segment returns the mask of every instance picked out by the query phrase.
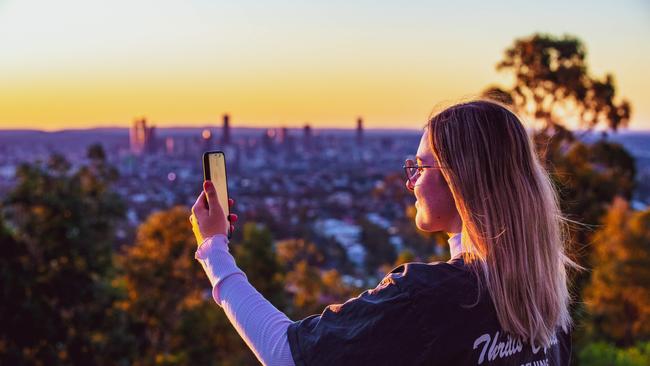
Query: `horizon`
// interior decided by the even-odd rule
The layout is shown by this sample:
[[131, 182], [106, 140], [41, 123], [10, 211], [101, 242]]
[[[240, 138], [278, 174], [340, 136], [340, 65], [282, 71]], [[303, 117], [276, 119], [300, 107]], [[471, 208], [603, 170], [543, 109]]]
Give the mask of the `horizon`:
[[[23, 128], [8, 129], [0, 128], [0, 133], [23, 132], [61, 133], [64, 132], [87, 131], [96, 131], [121, 130], [129, 131], [132, 127], [126, 126], [101, 126], [99, 127], [91, 127], [69, 128], [50, 130]], [[164, 126], [152, 125], [148, 127], [154, 127], [158, 130], [190, 130], [215, 129], [219, 130], [223, 127], [219, 125], [186, 125]], [[263, 130], [287, 128], [289, 130], [302, 130], [304, 126], [295, 127], [283, 126], [278, 125], [274, 126], [269, 125], [267, 126], [231, 126], [231, 131], [244, 130]], [[384, 131], [407, 132], [421, 132], [421, 129], [411, 128], [385, 127], [364, 128], [364, 131]], [[312, 131], [346, 131], [355, 132], [357, 127], [317, 127], [311, 126]]]
[[[124, 130], [128, 132], [133, 127], [129, 126], [95, 126], [93, 127], [76, 127], [50, 130], [29, 128], [0, 128], [0, 134], [5, 133], [33, 132], [36, 133], [58, 133], [82, 131]], [[575, 129], [574, 132], [581, 133], [587, 132], [597, 134], [597, 133], [606, 132], [612, 135], [620, 135], [629, 133], [634, 134], [650, 133], [650, 127], [642, 129], [620, 128], [616, 131], [604, 129]], [[159, 130], [206, 129], [221, 129], [222, 125], [182, 125], [160, 126], [154, 124], [150, 126]], [[273, 126], [267, 125], [265, 126], [231, 126], [231, 131], [244, 130], [265, 130], [286, 128], [290, 130], [302, 130], [304, 126], [298, 126], [294, 127], [278, 125]], [[364, 127], [364, 131], [377, 132], [407, 132], [420, 133], [423, 129], [413, 128], [385, 127]], [[357, 127], [319, 127], [311, 126], [312, 130], [331, 131], [346, 131], [355, 132]], [[532, 128], [526, 127], [527, 131]]]

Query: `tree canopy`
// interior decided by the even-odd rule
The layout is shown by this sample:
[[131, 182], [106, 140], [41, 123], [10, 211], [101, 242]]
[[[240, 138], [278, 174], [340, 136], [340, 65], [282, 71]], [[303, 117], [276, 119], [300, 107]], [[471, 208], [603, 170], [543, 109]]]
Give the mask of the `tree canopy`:
[[613, 74], [607, 74], [602, 78], [595, 77], [590, 74], [586, 60], [587, 54], [586, 46], [579, 38], [568, 35], [559, 37], [547, 34], [537, 34], [517, 39], [505, 50], [503, 59], [496, 66], [497, 70], [509, 72], [514, 78], [514, 84], [504, 89], [496, 86], [488, 88], [485, 93], [491, 95], [504, 102], [514, 105], [517, 110], [543, 123], [545, 129], [557, 126], [565, 126], [568, 119], [577, 119], [579, 127], [590, 129], [599, 125], [615, 131], [621, 127], [625, 127], [630, 120], [631, 106], [627, 100], [617, 100]]

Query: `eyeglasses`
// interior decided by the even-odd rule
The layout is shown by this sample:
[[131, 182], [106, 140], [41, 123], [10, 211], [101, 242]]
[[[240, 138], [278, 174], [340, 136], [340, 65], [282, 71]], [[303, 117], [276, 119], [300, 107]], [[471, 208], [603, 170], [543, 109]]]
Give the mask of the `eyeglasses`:
[[409, 188], [413, 187], [417, 181], [420, 175], [424, 169], [443, 169], [439, 166], [427, 165], [420, 165], [416, 163], [410, 159], [407, 159], [403, 168], [405, 172], [406, 178], [409, 183]]

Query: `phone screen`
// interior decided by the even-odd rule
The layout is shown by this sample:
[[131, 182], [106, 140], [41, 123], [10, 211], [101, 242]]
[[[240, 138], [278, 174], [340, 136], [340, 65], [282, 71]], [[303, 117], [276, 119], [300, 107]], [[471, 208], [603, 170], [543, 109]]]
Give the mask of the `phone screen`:
[[[206, 152], [204, 155], [204, 178], [211, 181], [215, 187], [219, 203], [225, 214], [226, 222], [226, 227], [231, 228], [227, 218], [229, 214], [228, 199], [227, 183], [225, 159], [225, 154], [219, 150], [215, 152]], [[230, 229], [228, 229], [229, 237], [230, 235]]]

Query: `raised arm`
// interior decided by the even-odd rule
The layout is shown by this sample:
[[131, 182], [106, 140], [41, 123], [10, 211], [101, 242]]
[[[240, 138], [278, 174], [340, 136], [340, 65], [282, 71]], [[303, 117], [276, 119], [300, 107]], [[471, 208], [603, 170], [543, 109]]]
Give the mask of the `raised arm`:
[[[248, 281], [245, 274], [237, 266], [228, 248], [227, 231], [223, 219], [224, 213], [217, 201], [217, 195], [211, 182], [205, 182], [203, 191], [192, 208], [190, 221], [199, 245], [195, 257], [202, 265], [212, 285], [212, 295], [215, 302], [223, 308], [229, 320], [262, 364], [267, 365], [294, 365], [287, 338], [287, 328], [292, 322], [259, 293]], [[232, 223], [237, 220], [237, 216], [233, 214], [228, 220]]]
[[287, 316], [276, 308], [257, 291], [248, 281], [245, 275], [236, 265], [234, 259], [228, 250], [227, 238], [223, 235], [216, 235], [205, 240], [196, 253], [195, 257], [202, 265], [213, 287], [212, 294], [213, 298], [224, 310], [226, 315], [237, 331], [263, 365], [294, 365], [287, 337], [287, 328], [292, 322]]

